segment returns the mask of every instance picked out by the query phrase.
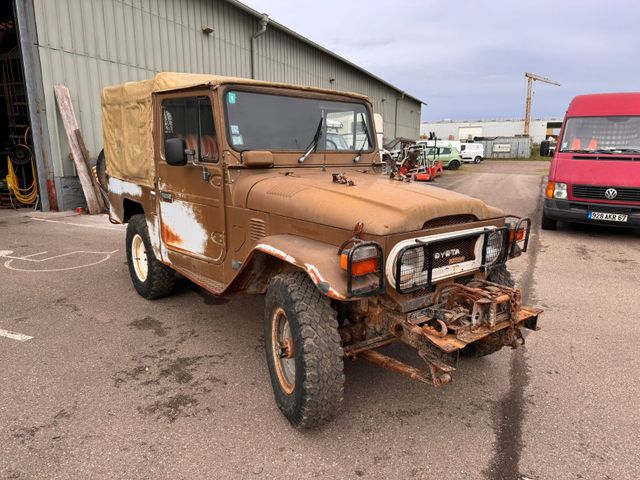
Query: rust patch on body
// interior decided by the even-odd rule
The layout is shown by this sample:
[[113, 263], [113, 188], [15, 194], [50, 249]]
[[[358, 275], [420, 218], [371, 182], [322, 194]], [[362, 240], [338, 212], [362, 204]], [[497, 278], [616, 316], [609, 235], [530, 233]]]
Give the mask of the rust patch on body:
[[178, 246], [182, 245], [182, 239], [169, 225], [162, 223], [162, 238], [165, 244], [173, 246]]

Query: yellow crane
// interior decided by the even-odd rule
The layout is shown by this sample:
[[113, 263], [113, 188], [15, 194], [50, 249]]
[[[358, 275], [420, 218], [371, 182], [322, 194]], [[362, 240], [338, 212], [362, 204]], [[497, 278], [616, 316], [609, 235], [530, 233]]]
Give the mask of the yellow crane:
[[538, 75], [532, 73], [526, 72], [525, 76], [527, 79], [527, 93], [525, 107], [524, 129], [523, 136], [529, 136], [531, 115], [531, 107], [533, 91], [533, 81], [539, 81], [553, 85], [560, 86], [560, 83]]

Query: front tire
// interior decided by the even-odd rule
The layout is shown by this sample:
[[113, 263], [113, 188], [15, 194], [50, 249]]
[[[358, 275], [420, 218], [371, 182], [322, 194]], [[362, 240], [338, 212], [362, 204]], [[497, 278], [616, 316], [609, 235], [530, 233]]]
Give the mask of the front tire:
[[505, 265], [500, 265], [502, 266], [497, 267], [491, 271], [487, 278], [490, 281], [511, 288], [515, 288], [516, 284], [511, 274]]
[[448, 168], [450, 170], [457, 170], [459, 169], [461, 165], [459, 161], [457, 160], [453, 160], [449, 163]]
[[557, 220], [549, 218], [544, 212], [544, 210], [543, 209], [542, 215], [541, 226], [543, 230], [556, 230], [557, 228]]
[[144, 215], [140, 214], [132, 216], [127, 226], [126, 237], [126, 247], [127, 261], [131, 278], [137, 293], [147, 299], [154, 299], [166, 296], [172, 292], [175, 282], [175, 272], [170, 268], [160, 262], [154, 255]]
[[329, 299], [323, 296], [304, 271], [277, 275], [270, 281], [265, 299], [264, 332], [267, 361], [276, 404], [292, 425], [298, 428], [317, 427], [329, 421], [340, 407], [343, 398], [344, 378], [343, 350], [341, 346], [336, 313], [331, 306]]

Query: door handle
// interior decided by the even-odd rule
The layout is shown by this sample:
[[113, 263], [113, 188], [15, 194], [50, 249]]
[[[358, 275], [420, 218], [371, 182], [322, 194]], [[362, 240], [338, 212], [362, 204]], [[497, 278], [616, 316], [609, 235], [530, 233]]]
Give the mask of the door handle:
[[160, 196], [163, 201], [166, 201], [171, 202], [172, 200], [172, 194], [167, 192], [160, 192]]

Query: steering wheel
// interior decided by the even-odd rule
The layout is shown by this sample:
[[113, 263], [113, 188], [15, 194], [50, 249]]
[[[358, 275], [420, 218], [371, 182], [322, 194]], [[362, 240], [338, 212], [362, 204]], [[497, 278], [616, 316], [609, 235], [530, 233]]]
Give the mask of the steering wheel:
[[337, 144], [332, 140], [327, 138], [326, 141], [327, 143], [331, 143], [332, 144], [334, 148], [331, 149], [334, 150], [338, 150]]

